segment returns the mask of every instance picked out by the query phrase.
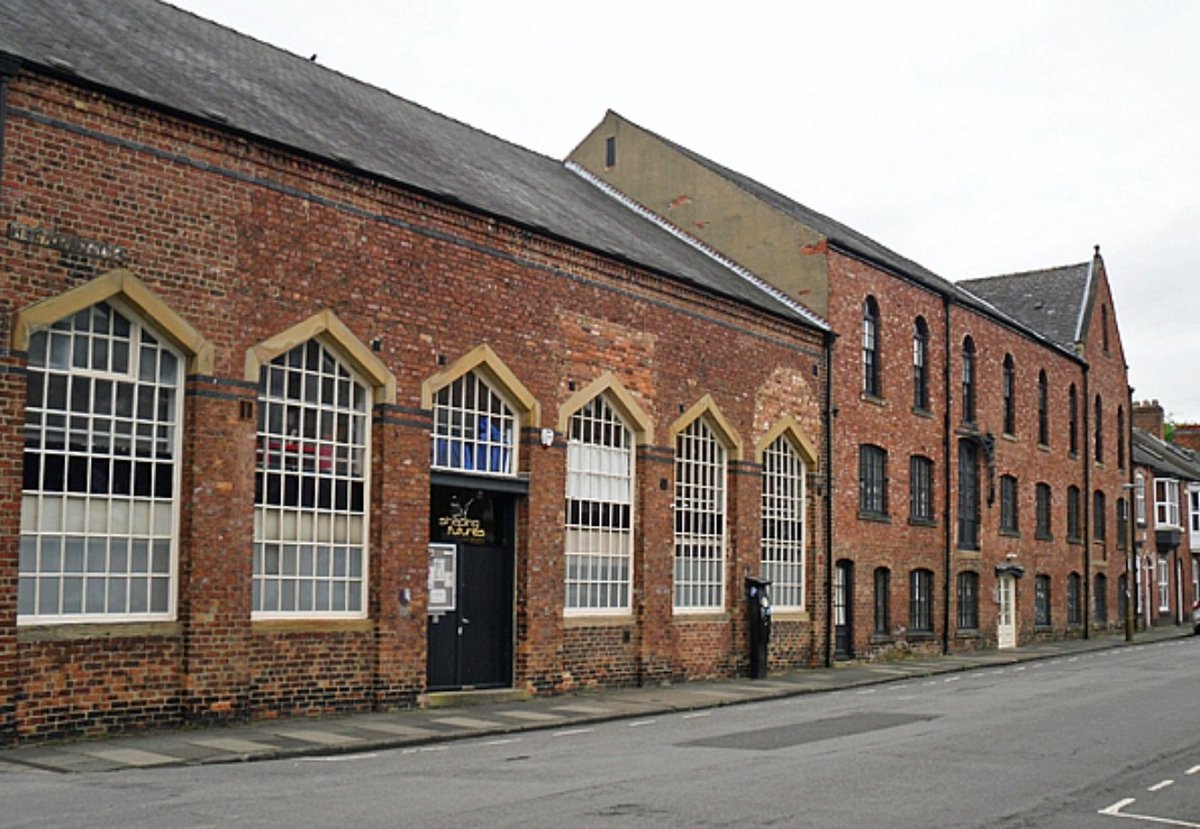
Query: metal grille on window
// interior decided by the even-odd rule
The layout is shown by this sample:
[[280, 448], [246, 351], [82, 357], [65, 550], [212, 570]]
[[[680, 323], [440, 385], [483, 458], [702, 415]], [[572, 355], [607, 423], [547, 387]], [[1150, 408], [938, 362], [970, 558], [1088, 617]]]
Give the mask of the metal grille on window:
[[634, 462], [631, 432], [604, 398], [599, 396], [589, 402], [571, 417], [567, 450], [566, 535], [566, 608], [570, 611], [628, 611], [630, 607]]
[[364, 612], [369, 464], [368, 389], [318, 341], [312, 339], [275, 358], [260, 374], [252, 595], [252, 608], [256, 615], [361, 616]]
[[702, 419], [697, 419], [677, 436], [676, 447], [674, 586], [674, 608], [682, 610], [719, 610], [723, 608], [724, 596], [726, 451]]
[[779, 607], [803, 608], [805, 599], [804, 586], [804, 561], [806, 484], [805, 464], [787, 438], [779, 437], [765, 450], [763, 458], [761, 573], [763, 578], [772, 581], [772, 602]]
[[179, 436], [181, 357], [133, 318], [104, 301], [33, 334], [29, 344], [17, 606], [18, 622], [68, 622], [122, 619], [168, 619], [174, 612]]
[[513, 411], [504, 398], [475, 372], [471, 371], [439, 390], [434, 399], [434, 420], [431, 463], [433, 468], [493, 475], [514, 475], [516, 468], [516, 446], [514, 440], [516, 421]]

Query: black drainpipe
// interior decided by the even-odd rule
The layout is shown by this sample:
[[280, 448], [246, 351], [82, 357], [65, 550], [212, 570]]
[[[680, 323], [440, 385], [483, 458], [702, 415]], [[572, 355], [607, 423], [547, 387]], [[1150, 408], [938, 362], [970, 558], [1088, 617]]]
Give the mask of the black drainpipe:
[[825, 602], [825, 622], [824, 667], [832, 667], [833, 633], [832, 593], [834, 476], [833, 453], [833, 367], [832, 352], [837, 335], [831, 331], [827, 331], [824, 338], [825, 381], [823, 415], [824, 471], [825, 485], [824, 504]]
[[943, 627], [943, 654], [950, 654], [950, 606], [952, 571], [953, 529], [951, 525], [951, 464], [952, 382], [954, 366], [951, 333], [951, 303], [948, 295], [943, 295], [944, 350], [943, 373], [944, 388], [943, 443], [943, 516], [944, 532]]
[[1083, 477], [1084, 488], [1081, 494], [1082, 540], [1084, 547], [1083, 606], [1084, 638], [1091, 639], [1091, 626], [1093, 619], [1093, 606], [1091, 562], [1091, 544], [1092, 505], [1091, 476], [1090, 471], [1095, 450], [1092, 417], [1093, 402], [1090, 391], [1090, 366], [1084, 363], [1082, 375], [1083, 395], [1082, 407], [1083, 435], [1082, 447]]
[[7, 55], [0, 54], [0, 189], [2, 189], [3, 177], [4, 147], [4, 139], [6, 128], [7, 106], [9, 81], [18, 73], [20, 65], [18, 60]]

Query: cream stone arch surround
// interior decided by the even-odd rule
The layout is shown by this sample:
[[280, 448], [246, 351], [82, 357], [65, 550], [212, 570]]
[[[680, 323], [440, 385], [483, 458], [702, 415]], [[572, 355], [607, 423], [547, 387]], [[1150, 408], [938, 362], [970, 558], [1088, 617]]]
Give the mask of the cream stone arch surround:
[[487, 343], [478, 346], [460, 357], [443, 370], [427, 378], [421, 385], [421, 408], [428, 410], [433, 408], [434, 397], [439, 390], [472, 371], [479, 373], [490, 385], [513, 405], [520, 427], [525, 428], [539, 427], [541, 420], [540, 404], [534, 396], [505, 364]]
[[557, 426], [557, 430], [564, 435], [568, 432], [571, 417], [592, 399], [603, 395], [621, 416], [632, 433], [636, 445], [645, 445], [653, 442], [654, 429], [652, 421], [617, 377], [610, 371], [606, 371], [586, 386], [572, 394], [560, 407]]
[[161, 336], [186, 355], [188, 374], [212, 375], [215, 352], [214, 346], [148, 286], [126, 269], [116, 269], [55, 296], [39, 301], [20, 310], [15, 314], [12, 333], [12, 346], [15, 351], [26, 352], [34, 332], [89, 307], [116, 297], [128, 305]]
[[670, 446], [675, 446], [678, 435], [697, 419], [702, 418], [706, 419], [728, 452], [730, 461], [742, 461], [744, 454], [742, 439], [729, 423], [710, 395], [706, 394], [672, 423], [669, 429]]
[[817, 471], [819, 464], [819, 456], [812, 441], [808, 438], [803, 429], [793, 416], [786, 415], [777, 421], [760, 439], [756, 444], [755, 457], [760, 464], [763, 462], [765, 451], [781, 436], [787, 440], [798, 453], [811, 472]]
[[332, 310], [326, 309], [247, 349], [245, 358], [244, 379], [256, 384], [260, 381], [261, 369], [277, 357], [315, 337], [352, 367], [373, 389], [373, 401], [378, 404], [394, 404], [396, 400], [396, 378], [363, 342], [357, 338]]

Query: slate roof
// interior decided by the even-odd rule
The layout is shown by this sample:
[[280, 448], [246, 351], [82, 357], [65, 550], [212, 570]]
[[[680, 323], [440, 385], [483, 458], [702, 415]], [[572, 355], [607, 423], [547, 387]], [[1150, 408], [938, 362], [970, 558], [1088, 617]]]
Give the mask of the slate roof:
[[778, 192], [747, 176], [717, 163], [659, 134], [645, 128], [614, 112], [613, 115], [671, 147], [694, 162], [727, 181], [763, 203], [817, 232], [832, 244], [850, 254], [882, 266], [942, 295], [948, 295], [963, 304], [994, 316], [996, 310], [959, 286], [861, 233]]
[[156, 0], [0, 0], [0, 52], [150, 103], [323, 158], [398, 183], [653, 270], [775, 315], [827, 331], [827, 325], [810, 311], [766, 291], [690, 243], [662, 231], [570, 170], [561, 161], [531, 152], [391, 94]]
[[1192, 450], [1163, 441], [1141, 429], [1134, 428], [1132, 434], [1132, 457], [1134, 464], [1150, 468], [1159, 477], [1169, 477], [1187, 481], [1200, 481], [1200, 457]]
[[977, 295], [1064, 348], [1072, 348], [1079, 339], [1079, 322], [1087, 300], [1092, 263], [1085, 262], [1061, 267], [962, 281], [957, 284]]

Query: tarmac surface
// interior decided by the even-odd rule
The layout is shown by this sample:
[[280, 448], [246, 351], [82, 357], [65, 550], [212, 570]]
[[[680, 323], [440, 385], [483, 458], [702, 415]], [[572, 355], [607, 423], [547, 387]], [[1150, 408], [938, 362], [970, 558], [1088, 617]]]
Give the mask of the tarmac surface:
[[211, 727], [175, 729], [0, 749], [0, 780], [5, 773], [36, 770], [61, 773], [91, 773], [137, 768], [243, 762], [375, 751], [540, 729], [572, 728], [581, 724], [700, 709], [832, 691], [1108, 649], [1141, 646], [1191, 634], [1190, 626], [1154, 628], [1137, 633], [1132, 643], [1119, 636], [1039, 642], [1012, 649], [871, 663], [847, 662], [828, 668], [799, 670], [758, 680], [744, 678], [598, 690], [517, 700], [495, 693], [453, 695], [454, 706], [402, 709], [391, 712], [261, 721]]

